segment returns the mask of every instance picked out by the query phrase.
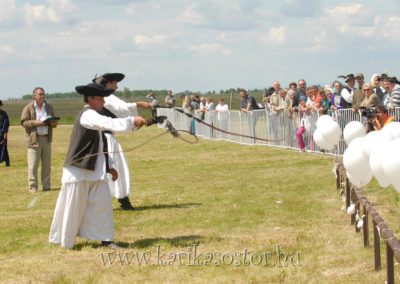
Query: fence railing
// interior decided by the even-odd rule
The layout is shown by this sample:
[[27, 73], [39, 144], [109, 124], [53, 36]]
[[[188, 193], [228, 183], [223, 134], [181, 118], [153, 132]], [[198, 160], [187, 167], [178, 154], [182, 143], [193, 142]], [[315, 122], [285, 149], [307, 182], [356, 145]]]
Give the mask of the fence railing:
[[[380, 245], [382, 238], [386, 244], [386, 266], [387, 284], [394, 284], [394, 258], [400, 263], [400, 243], [394, 234], [384, 222], [384, 220], [367, 199], [359, 188], [353, 186], [347, 178], [345, 169], [341, 161], [337, 161], [336, 166], [336, 179], [337, 188], [345, 199], [346, 210], [351, 206], [354, 206], [354, 212], [347, 212], [352, 213], [350, 216], [350, 224], [355, 226], [355, 231], [358, 232], [362, 229], [363, 233], [364, 247], [369, 247], [369, 232], [370, 216], [372, 221], [373, 231], [374, 261], [374, 266], [377, 271], [382, 270], [381, 259], [381, 250]], [[358, 218], [362, 218], [362, 227], [358, 223]]]
[[[300, 118], [297, 113], [291, 113], [287, 111], [274, 112], [267, 109], [251, 111], [252, 112], [230, 111], [222, 112], [210, 111], [206, 112], [202, 118], [201, 113], [197, 112], [191, 114], [197, 118], [201, 118], [204, 122], [213, 126], [213, 128], [198, 122], [172, 108], [160, 108], [156, 110], [158, 115], [165, 115], [172, 122], [176, 129], [180, 129], [195, 132], [195, 134], [206, 139], [217, 139], [246, 144], [264, 145], [294, 149], [299, 149], [296, 134], [300, 122]], [[342, 131], [349, 122], [354, 121], [366, 122], [366, 118], [362, 116], [360, 112], [355, 112], [351, 109], [344, 109], [333, 112], [333, 119], [337, 121]], [[318, 117], [318, 113], [312, 112], [309, 118], [309, 126], [303, 135], [303, 138], [307, 151], [316, 152], [322, 151], [313, 141], [313, 134], [316, 128], [316, 124]], [[346, 148], [346, 144], [342, 136], [337, 146], [331, 151], [323, 151], [326, 153], [334, 155], [342, 155]], [[400, 117], [400, 108], [394, 110], [390, 113], [397, 121]], [[229, 132], [228, 134], [217, 130], [219, 129]], [[249, 137], [256, 137], [262, 139], [253, 139]]]

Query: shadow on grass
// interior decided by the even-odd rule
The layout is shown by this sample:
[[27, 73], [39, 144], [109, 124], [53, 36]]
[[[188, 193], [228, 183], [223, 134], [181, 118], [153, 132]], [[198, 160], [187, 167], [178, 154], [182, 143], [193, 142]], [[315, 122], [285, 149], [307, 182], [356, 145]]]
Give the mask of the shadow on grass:
[[175, 247], [186, 247], [198, 244], [204, 243], [204, 237], [199, 235], [189, 235], [187, 236], [181, 236], [170, 238], [148, 238], [140, 240], [135, 241], [130, 247], [133, 248], [144, 248], [159, 244], [166, 244]]
[[61, 187], [56, 187], [58, 188], [51, 188], [50, 192], [51, 191], [60, 191], [61, 189]]
[[[122, 241], [115, 242], [119, 247], [127, 249], [130, 248], [146, 248], [151, 246], [164, 244], [169, 245], [173, 247], [187, 247], [204, 243], [204, 237], [199, 235], [190, 235], [186, 236], [181, 236], [170, 238], [149, 238], [138, 240], [132, 243], [126, 242], [120, 242]], [[101, 248], [108, 249], [102, 246], [100, 242], [88, 241], [76, 244], [73, 248], [73, 250], [79, 251], [85, 248], [91, 248], [96, 249]]]
[[[178, 204], [174, 203], [176, 204], [158, 204], [133, 207], [136, 209], [132, 211], [140, 211], [156, 209], [169, 209], [174, 208], [183, 209], [188, 208], [194, 206], [199, 206], [203, 204], [201, 203], [186, 203]], [[119, 208], [117, 208], [113, 210], [125, 211]], [[131, 211], [127, 211], [128, 212], [133, 212]]]
[[[73, 250], [75, 250], [79, 251], [85, 248], [91, 248], [95, 249], [99, 248], [108, 249], [107, 247], [102, 246], [101, 242], [89, 241], [84, 241], [86, 242], [79, 243], [75, 245], [74, 244]], [[115, 244], [116, 244], [122, 248], [127, 248], [125, 249], [132, 247], [132, 244], [128, 242], [115, 242]]]

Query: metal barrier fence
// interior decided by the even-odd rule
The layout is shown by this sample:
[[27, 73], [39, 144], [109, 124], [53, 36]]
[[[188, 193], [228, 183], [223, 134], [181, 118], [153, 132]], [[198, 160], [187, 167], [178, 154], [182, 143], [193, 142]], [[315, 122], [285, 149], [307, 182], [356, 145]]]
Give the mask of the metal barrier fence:
[[371, 216], [373, 228], [374, 260], [374, 266], [376, 271], [382, 270], [381, 261], [380, 241], [382, 237], [386, 244], [386, 268], [387, 284], [394, 284], [394, 258], [400, 263], [400, 243], [393, 233], [385, 223], [383, 219], [367, 199], [367, 198], [363, 196], [361, 189], [358, 188], [352, 185], [346, 176], [346, 172], [342, 163], [343, 162], [336, 162], [336, 177], [337, 189], [341, 191], [341, 195], [345, 198], [346, 210], [352, 203], [356, 206], [350, 218], [350, 224], [355, 226], [355, 231], [360, 232], [362, 226], [357, 226], [357, 217], [363, 219], [362, 227], [363, 233], [364, 247], [369, 247], [369, 221]]
[[[294, 149], [299, 149], [296, 135], [300, 122], [299, 114], [286, 111], [275, 112], [269, 109], [256, 110], [251, 112], [231, 111], [220, 112], [212, 111], [206, 112], [202, 118], [202, 113], [198, 112], [190, 113], [195, 117], [214, 127], [213, 128], [198, 122], [182, 113], [178, 112], [174, 109], [170, 108], [157, 108], [157, 115], [166, 115], [176, 128], [193, 132], [197, 135], [206, 139], [216, 139], [251, 145], [264, 145]], [[333, 118], [339, 125], [342, 131], [349, 122], [354, 121], [359, 121], [365, 124], [367, 118], [362, 116], [360, 111], [355, 112], [351, 109], [343, 109], [333, 113]], [[302, 136], [305, 143], [305, 150], [312, 152], [319, 152], [322, 150], [313, 142], [313, 133], [316, 128], [316, 123], [319, 116], [316, 112], [312, 112], [309, 116], [309, 127]], [[331, 151], [324, 151], [325, 153], [335, 155], [342, 155], [346, 148], [346, 144], [342, 136], [337, 146]], [[400, 107], [389, 112], [397, 121], [400, 117]], [[230, 134], [219, 131], [219, 129], [232, 133]], [[249, 137], [255, 137], [255, 140]]]

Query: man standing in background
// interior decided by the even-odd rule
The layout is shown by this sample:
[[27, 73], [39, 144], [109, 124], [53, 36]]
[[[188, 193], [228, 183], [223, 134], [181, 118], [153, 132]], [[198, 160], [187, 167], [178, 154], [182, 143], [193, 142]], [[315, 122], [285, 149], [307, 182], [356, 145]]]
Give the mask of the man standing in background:
[[169, 108], [171, 108], [175, 107], [176, 100], [175, 99], [173, 94], [171, 90], [168, 90], [167, 95], [165, 99], [165, 106]]
[[[118, 83], [124, 79], [125, 75], [121, 73], [106, 73], [96, 78], [92, 81], [98, 84], [113, 91], [114, 92], [104, 98], [104, 107], [100, 114], [113, 118], [121, 118], [134, 117], [138, 116], [138, 107], [145, 109], [151, 109], [151, 105], [149, 103], [141, 101], [134, 103], [129, 103], [122, 100], [115, 95], [118, 88]], [[109, 180], [109, 184], [111, 195], [118, 199], [118, 201], [122, 210], [133, 210], [135, 209], [130, 202], [129, 197], [131, 185], [130, 184], [130, 175], [128, 165], [122, 150], [122, 147], [116, 139], [114, 134], [110, 131], [104, 131], [107, 141], [109, 155], [114, 162], [115, 168], [119, 174], [119, 177], [117, 181], [113, 181]]]
[[364, 95], [364, 91], [363, 93], [362, 88], [364, 84], [364, 76], [362, 73], [358, 73], [355, 77], [356, 81], [357, 81], [358, 87], [357, 89], [354, 89], [353, 99], [352, 106], [354, 111], [358, 111], [365, 96]]
[[25, 141], [28, 147], [28, 179], [29, 191], [33, 193], [38, 191], [38, 170], [39, 162], [41, 162], [41, 179], [43, 191], [49, 191], [51, 188], [51, 182], [50, 178], [51, 174], [51, 146], [53, 130], [57, 125], [57, 120], [50, 120], [50, 122], [44, 122], [50, 117], [55, 117], [53, 107], [45, 101], [45, 90], [41, 87], [36, 87], [32, 92], [33, 101], [24, 107], [21, 116], [21, 124], [25, 129]]

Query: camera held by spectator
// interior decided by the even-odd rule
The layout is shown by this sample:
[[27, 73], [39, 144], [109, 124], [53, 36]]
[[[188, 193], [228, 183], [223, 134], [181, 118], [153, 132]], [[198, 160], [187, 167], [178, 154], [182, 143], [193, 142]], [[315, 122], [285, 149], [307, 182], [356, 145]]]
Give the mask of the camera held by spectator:
[[373, 107], [369, 108], [365, 107], [360, 107], [361, 113], [361, 115], [367, 118], [368, 119], [372, 118], [376, 118], [377, 114], [377, 110]]

